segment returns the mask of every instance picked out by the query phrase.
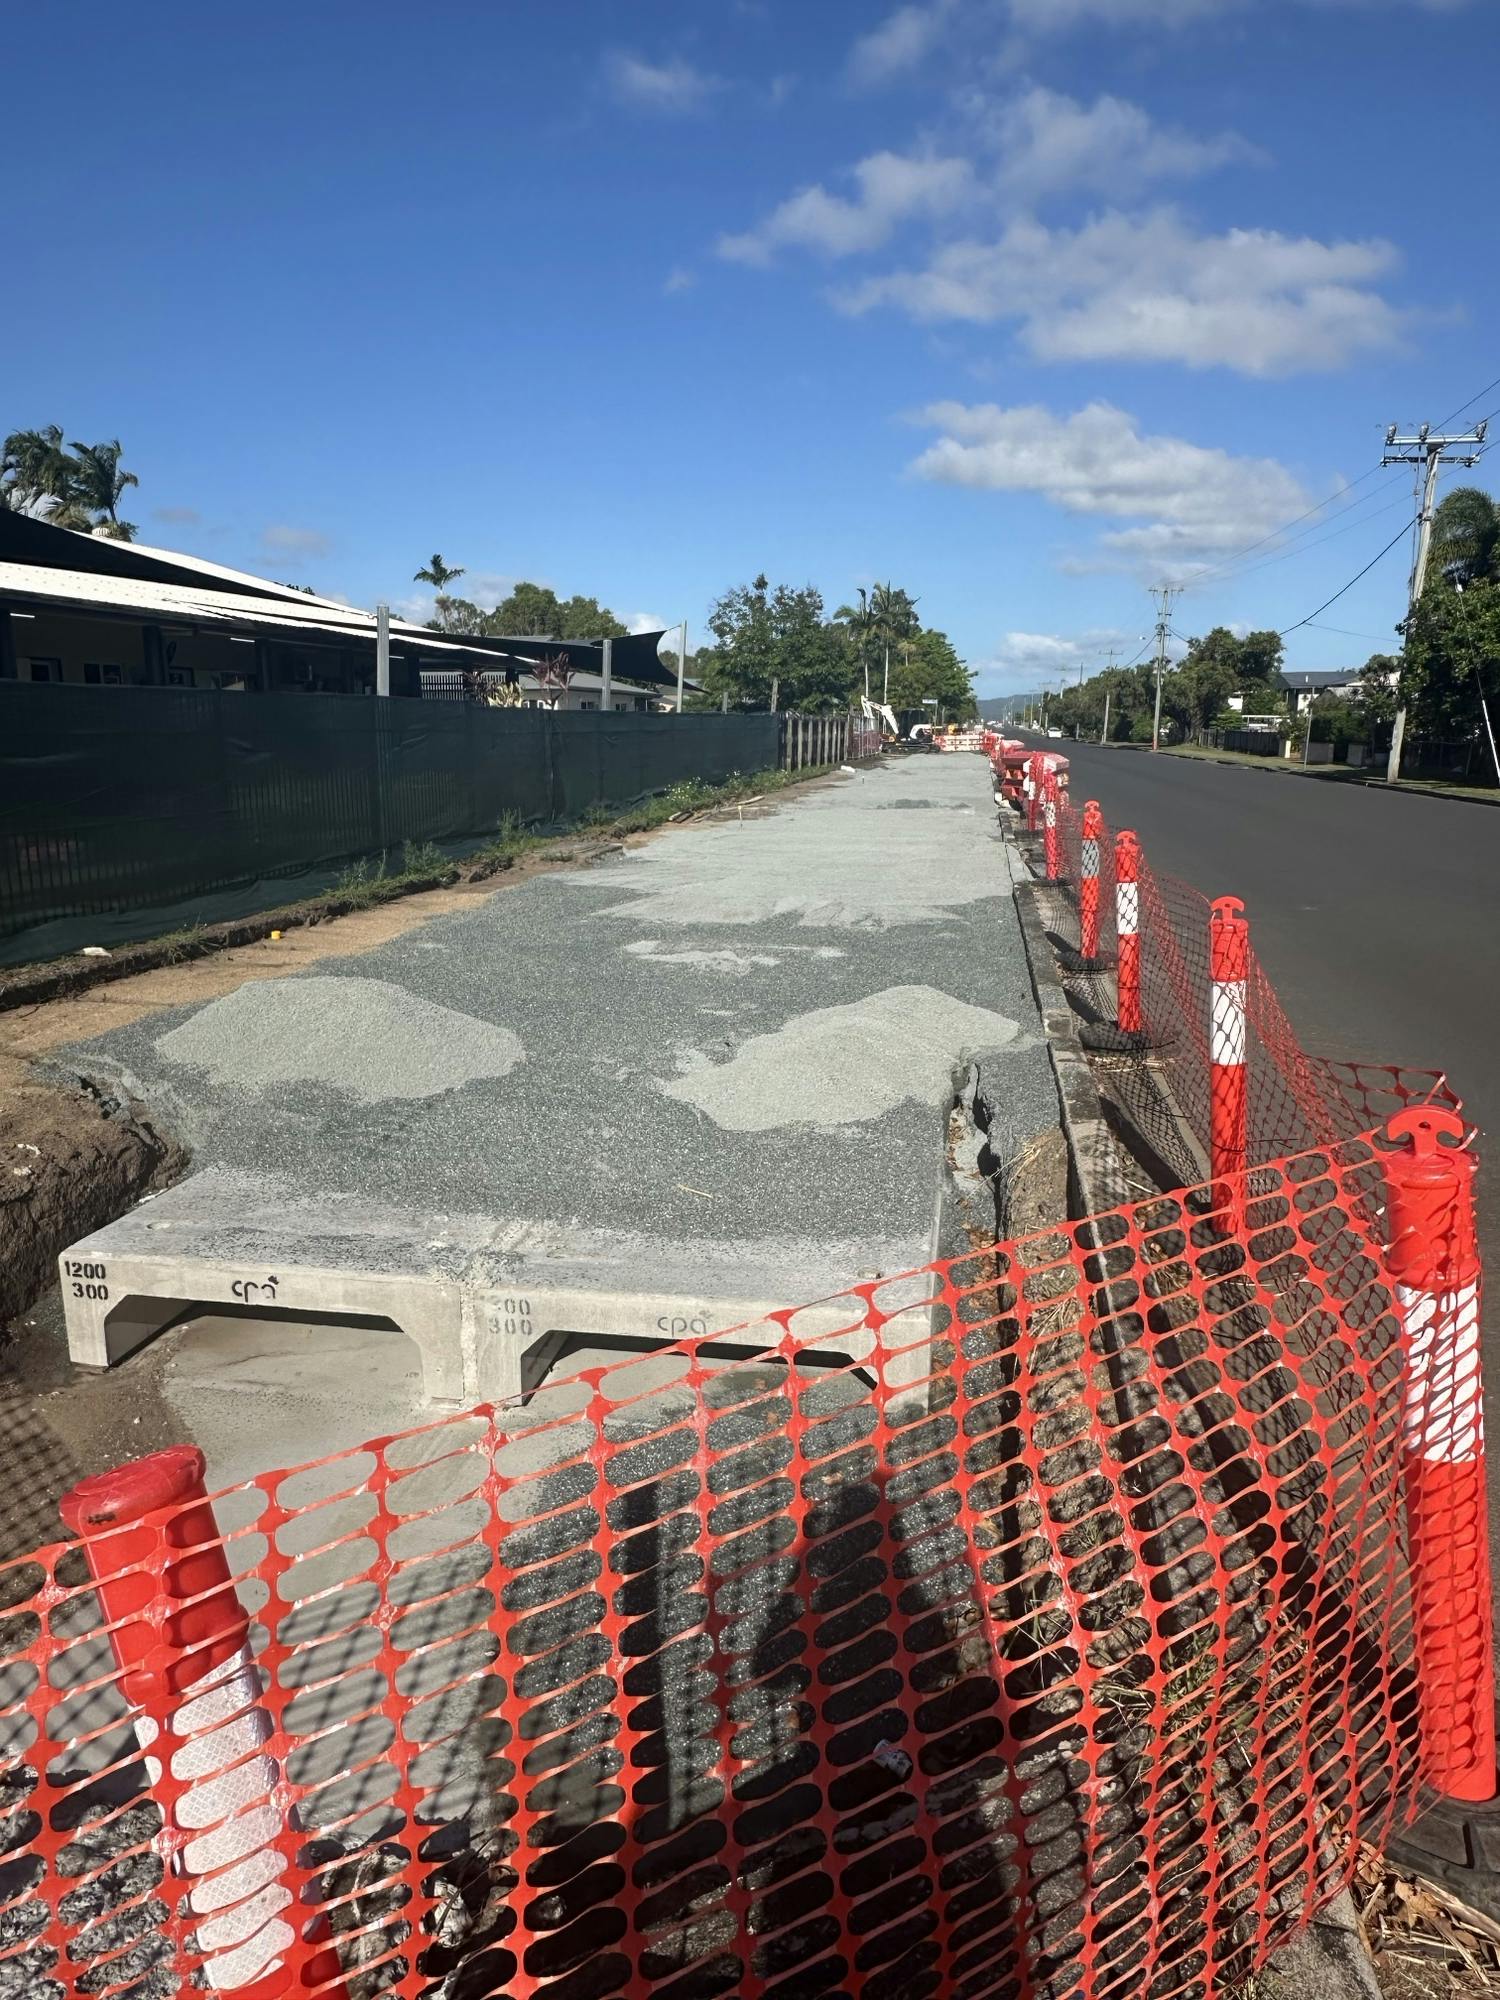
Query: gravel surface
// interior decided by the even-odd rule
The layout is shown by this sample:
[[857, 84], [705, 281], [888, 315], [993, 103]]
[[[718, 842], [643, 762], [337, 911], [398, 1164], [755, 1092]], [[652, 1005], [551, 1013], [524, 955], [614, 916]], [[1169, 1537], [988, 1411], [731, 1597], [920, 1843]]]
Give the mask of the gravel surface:
[[669, 1242], [780, 1237], [920, 1244], [929, 1233], [951, 1065], [984, 1045], [1001, 1052], [1005, 1125], [1018, 1141], [1056, 1121], [1055, 1099], [1010, 897], [1009, 859], [995, 824], [986, 765], [976, 755], [908, 760], [802, 797], [763, 819], [693, 825], [590, 870], [543, 877], [337, 965], [148, 1020], [63, 1053], [74, 1070], [123, 1079], [195, 1148], [195, 1163], [262, 1177], [281, 1200], [347, 1194], [412, 1210], [612, 1228]]

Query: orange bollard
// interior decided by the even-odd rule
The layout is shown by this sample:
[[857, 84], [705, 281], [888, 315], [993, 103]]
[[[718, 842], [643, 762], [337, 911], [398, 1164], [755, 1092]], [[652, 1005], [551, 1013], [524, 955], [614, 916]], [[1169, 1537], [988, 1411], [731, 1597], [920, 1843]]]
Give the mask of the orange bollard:
[[1117, 1025], [1123, 1033], [1137, 1035], [1142, 1032], [1142, 1017], [1140, 975], [1139, 888], [1140, 849], [1137, 838], [1132, 831], [1124, 830], [1116, 834], [1115, 849], [1117, 956]]
[[1478, 1803], [1496, 1796], [1494, 1688], [1480, 1341], [1480, 1265], [1474, 1207], [1475, 1156], [1463, 1147], [1464, 1122], [1449, 1110], [1430, 1106], [1407, 1109], [1390, 1118], [1386, 1134], [1401, 1147], [1383, 1158], [1388, 1193], [1389, 1261], [1406, 1334], [1403, 1428], [1405, 1493], [1414, 1595], [1423, 1754], [1429, 1780], [1451, 1798]]
[[1027, 760], [1023, 787], [1026, 803], [1028, 832], [1036, 832], [1039, 823], [1042, 785], [1046, 768], [1043, 753], [1033, 751]]
[[1099, 959], [1099, 883], [1102, 845], [1105, 831], [1102, 813], [1097, 801], [1086, 801], [1082, 818], [1079, 896], [1080, 930], [1080, 955], [1086, 964], [1094, 965]]
[[1056, 882], [1060, 877], [1060, 844], [1058, 827], [1059, 789], [1055, 772], [1047, 771], [1042, 778], [1046, 880]]
[[297, 1894], [309, 1879], [296, 1860], [297, 1838], [275, 1801], [276, 1765], [265, 1746], [273, 1733], [250, 1648], [249, 1619], [238, 1599], [213, 1510], [206, 1497], [203, 1455], [196, 1446], [177, 1446], [81, 1481], [58, 1503], [64, 1523], [80, 1537], [104, 1614], [124, 1696], [135, 1710], [134, 1729], [165, 1824], [156, 1844], [170, 1870], [188, 1881], [187, 1902], [207, 1988], [255, 2000], [318, 1992], [328, 2000], [344, 2000], [346, 1989], [336, 1952], [306, 1936]]
[[1249, 966], [1248, 927], [1239, 898], [1223, 897], [1213, 902], [1210, 920], [1210, 1166], [1213, 1176], [1240, 1174], [1245, 1168], [1247, 1152], [1247, 997]]

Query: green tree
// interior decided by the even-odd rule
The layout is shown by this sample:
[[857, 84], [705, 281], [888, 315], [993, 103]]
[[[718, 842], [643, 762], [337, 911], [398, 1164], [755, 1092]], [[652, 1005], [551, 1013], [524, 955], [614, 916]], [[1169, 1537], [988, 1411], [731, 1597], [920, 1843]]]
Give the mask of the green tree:
[[1401, 698], [1408, 706], [1411, 728], [1419, 735], [1467, 738], [1481, 729], [1480, 699], [1486, 699], [1494, 720], [1497, 681], [1500, 677], [1500, 582], [1485, 578], [1459, 586], [1443, 580], [1430, 581], [1408, 623], [1400, 684]]
[[126, 490], [139, 484], [137, 476], [121, 467], [122, 445], [118, 439], [89, 445], [74, 440], [70, 447], [75, 456], [74, 489], [78, 501], [93, 520], [93, 532], [105, 537], [128, 542], [133, 540], [136, 532], [135, 524], [119, 519], [118, 506]]
[[798, 588], [778, 585], [770, 600], [770, 623], [779, 708], [807, 713], [831, 713], [847, 709], [856, 690], [857, 672], [844, 629], [825, 619], [822, 595], [811, 584]]
[[56, 503], [72, 493], [76, 465], [65, 448], [63, 430], [57, 425], [15, 431], [6, 436], [0, 455], [0, 500], [11, 510], [30, 514], [47, 511], [46, 502]]
[[898, 642], [893, 655], [890, 679], [890, 703], [896, 710], [922, 708], [928, 700], [935, 701], [944, 720], [967, 720], [978, 712], [970, 674], [945, 633], [935, 629], [922, 629]]
[[1283, 667], [1283, 642], [1280, 633], [1274, 630], [1250, 631], [1238, 642], [1240, 683], [1260, 682], [1276, 688]]
[[920, 629], [915, 600], [903, 589], [895, 588], [889, 582], [874, 587], [870, 599], [870, 615], [875, 653], [881, 669], [881, 679], [877, 690], [882, 699], [886, 699], [886, 670], [902, 644], [912, 639]]
[[447, 565], [440, 553], [434, 553], [425, 566], [421, 567], [414, 574], [413, 580], [429, 583], [441, 594], [446, 592], [448, 585], [460, 578], [465, 572], [464, 568]]
[[1475, 487], [1458, 487], [1449, 493], [1434, 512], [1428, 571], [1429, 581], [1458, 585], [1495, 577], [1500, 553], [1500, 510], [1490, 495]]
[[575, 594], [559, 606], [559, 623], [554, 636], [570, 640], [590, 640], [607, 637], [620, 638], [629, 636], [629, 628], [610, 611], [600, 606], [598, 599]]
[[733, 709], [765, 709], [771, 706], [772, 683], [776, 676], [775, 638], [768, 595], [770, 582], [762, 572], [749, 584], [733, 586], [715, 602], [707, 622], [716, 642], [703, 667], [702, 679], [708, 706], [718, 707], [725, 696]]
[[1482, 702], [1488, 704], [1493, 719], [1500, 669], [1500, 507], [1480, 488], [1455, 488], [1435, 511], [1426, 580], [1420, 600], [1405, 622], [1403, 648], [1395, 691], [1382, 680], [1391, 663], [1381, 655], [1367, 664], [1362, 678], [1372, 715], [1384, 719], [1399, 705], [1406, 707], [1413, 734], [1465, 739], [1482, 733]]
[[876, 633], [876, 622], [867, 590], [862, 586], [857, 589], [858, 605], [842, 604], [834, 614], [834, 620], [845, 627], [856, 671], [867, 695], [871, 690], [870, 668], [871, 649]]
[[561, 637], [562, 607], [552, 588], [524, 581], [517, 583], [508, 596], [488, 615], [487, 628], [494, 636]]
[[471, 601], [441, 593], [435, 601], [433, 617], [427, 621], [427, 629], [457, 636], [480, 636], [488, 630], [489, 615]]
[[1375, 654], [1370, 657], [1361, 671], [1361, 694], [1365, 710], [1372, 720], [1387, 722], [1394, 716], [1398, 702], [1397, 692], [1403, 663], [1399, 657], [1387, 654]]

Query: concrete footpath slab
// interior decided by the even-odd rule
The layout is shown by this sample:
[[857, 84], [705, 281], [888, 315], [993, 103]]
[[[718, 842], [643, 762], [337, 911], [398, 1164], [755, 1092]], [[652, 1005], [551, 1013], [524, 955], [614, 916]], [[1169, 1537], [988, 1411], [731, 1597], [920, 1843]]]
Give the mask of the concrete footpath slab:
[[68, 1071], [127, 1089], [194, 1149], [193, 1175], [68, 1253], [62, 1272], [73, 1356], [99, 1366], [119, 1359], [189, 1307], [387, 1318], [419, 1345], [427, 1399], [448, 1402], [510, 1394], [537, 1375], [564, 1334], [653, 1340], [724, 1327], [933, 1256], [947, 1115], [962, 1064], [981, 1059], [997, 1158], [1057, 1123], [1057, 1101], [1011, 898], [1011, 856], [995, 824], [987, 764], [978, 756], [911, 758], [809, 791], [765, 817], [697, 823], [586, 871], [541, 877], [357, 957], [164, 1014], [63, 1053]]

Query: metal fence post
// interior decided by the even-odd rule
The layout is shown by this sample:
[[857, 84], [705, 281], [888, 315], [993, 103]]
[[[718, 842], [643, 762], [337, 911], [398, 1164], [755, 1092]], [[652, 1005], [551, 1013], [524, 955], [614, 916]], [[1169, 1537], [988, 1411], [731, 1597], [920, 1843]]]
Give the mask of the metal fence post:
[[1414, 1593], [1422, 1743], [1428, 1778], [1449, 1797], [1478, 1803], [1496, 1795], [1494, 1687], [1480, 1340], [1480, 1263], [1474, 1211], [1475, 1155], [1463, 1146], [1463, 1119], [1440, 1107], [1424, 1106], [1398, 1112], [1385, 1130], [1399, 1149], [1382, 1156], [1388, 1194], [1389, 1261], [1406, 1334], [1403, 1406], [1403, 1470]]

